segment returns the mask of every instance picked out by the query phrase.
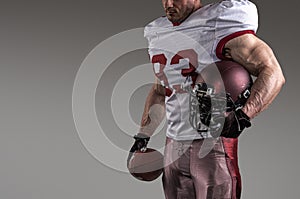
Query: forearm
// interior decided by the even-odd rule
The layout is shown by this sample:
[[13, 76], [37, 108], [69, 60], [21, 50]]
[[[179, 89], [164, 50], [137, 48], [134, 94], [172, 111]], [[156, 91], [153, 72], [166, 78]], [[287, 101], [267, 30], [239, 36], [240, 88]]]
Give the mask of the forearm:
[[157, 84], [154, 84], [151, 89], [146, 99], [140, 127], [140, 131], [139, 132], [146, 135], [150, 137], [155, 131], [160, 124], [163, 119], [165, 115], [165, 100], [164, 89], [161, 85]]
[[268, 107], [281, 90], [281, 88], [285, 81], [281, 71], [276, 71], [266, 68], [260, 72], [258, 76], [251, 89], [251, 93], [250, 97], [247, 102], [243, 108], [243, 111], [251, 118], [253, 118]]
[[262, 41], [256, 37], [252, 35], [245, 35], [229, 41], [227, 45], [230, 50], [230, 54], [233, 59], [241, 64], [253, 75], [257, 77], [251, 89], [251, 94], [247, 102], [243, 108], [243, 110], [250, 118], [254, 118], [258, 114], [267, 108], [278, 94], [280, 91], [285, 81], [282, 71], [278, 62], [273, 52], [269, 46]]

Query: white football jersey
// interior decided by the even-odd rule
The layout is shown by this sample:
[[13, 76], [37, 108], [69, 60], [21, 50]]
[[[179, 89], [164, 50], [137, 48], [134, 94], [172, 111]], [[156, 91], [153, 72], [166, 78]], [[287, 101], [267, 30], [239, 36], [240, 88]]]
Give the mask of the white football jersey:
[[222, 53], [224, 45], [231, 39], [244, 34], [255, 34], [258, 26], [258, 18], [256, 6], [248, 0], [225, 0], [220, 2], [204, 6], [193, 13], [184, 21], [180, 24], [173, 24], [165, 17], [161, 17], [152, 22], [145, 27], [145, 35], [149, 44], [149, 53], [153, 68], [155, 74], [161, 82], [162, 85], [166, 87], [167, 95], [165, 99], [167, 124], [167, 136], [176, 140], [190, 140], [211, 137], [209, 133], [202, 134], [193, 129], [189, 122], [189, 94], [182, 89], [182, 86], [191, 85], [193, 81], [190, 74], [201, 71], [204, 67], [214, 62], [224, 59]]

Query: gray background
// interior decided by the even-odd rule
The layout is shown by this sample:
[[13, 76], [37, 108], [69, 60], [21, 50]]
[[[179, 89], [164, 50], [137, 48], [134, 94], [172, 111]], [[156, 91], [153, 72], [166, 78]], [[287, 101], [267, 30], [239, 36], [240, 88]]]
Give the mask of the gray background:
[[[1, 95], [0, 144], [0, 198], [9, 199], [42, 199], [117, 198], [164, 198], [160, 180], [149, 183], [143, 183], [132, 178], [129, 174], [116, 171], [103, 165], [90, 155], [81, 143], [76, 131], [72, 116], [72, 88], [77, 71], [87, 54], [102, 41], [115, 34], [128, 29], [142, 27], [150, 21], [163, 14], [160, 1], [142, 1], [138, 0], [124, 1], [65, 1], [1, 0], [0, 13], [0, 91]], [[300, 194], [299, 183], [300, 175], [297, 169], [300, 165], [298, 142], [300, 138], [298, 127], [299, 121], [299, 107], [297, 103], [298, 96], [299, 74], [298, 60], [299, 32], [296, 28], [300, 15], [298, 10], [299, 6], [297, 1], [290, 2], [284, 4], [280, 1], [263, 0], [257, 3], [260, 15], [260, 27], [257, 35], [265, 40], [274, 50], [283, 68], [287, 81], [283, 90], [270, 108], [255, 119], [254, 126], [241, 137], [239, 149], [240, 156], [239, 160], [243, 179], [243, 199], [262, 198], [266, 199], [283, 198], [298, 198]], [[105, 87], [108, 91], [114, 79], [135, 65], [147, 62], [146, 51], [138, 51], [121, 58], [114, 63], [100, 82], [96, 97], [97, 112], [101, 121], [107, 124], [105, 128], [112, 133], [111, 139], [125, 149], [129, 148], [132, 140], [113, 125], [109, 127], [111, 115], [106, 116], [103, 108], [109, 97], [105, 97]], [[138, 122], [141, 112], [146, 91], [150, 86], [146, 86], [136, 92], [130, 103], [132, 117]], [[119, 135], [123, 141], [118, 141]]]

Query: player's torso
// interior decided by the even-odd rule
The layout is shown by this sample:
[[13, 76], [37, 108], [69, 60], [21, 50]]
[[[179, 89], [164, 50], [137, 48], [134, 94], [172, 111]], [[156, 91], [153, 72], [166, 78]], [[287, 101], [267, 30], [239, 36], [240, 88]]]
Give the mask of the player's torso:
[[150, 59], [153, 64], [153, 69], [155, 74], [166, 89], [166, 113], [168, 125], [167, 136], [179, 140], [188, 140], [206, 137], [210, 137], [209, 133], [205, 135], [197, 133], [191, 126], [189, 122], [189, 94], [181, 88], [192, 84], [195, 77], [195, 72], [199, 72], [206, 66], [219, 60], [216, 53], [217, 47], [221, 39], [230, 34], [238, 31], [247, 30], [251, 30], [256, 31], [257, 25], [257, 13], [255, 5], [247, 0], [225, 0], [218, 3], [208, 5], [201, 8], [190, 15], [183, 23], [178, 26], [174, 26], [166, 17], [162, 17], [147, 25], [145, 29], [145, 36], [148, 40], [149, 46], [149, 53]]
[[146, 28], [145, 33], [149, 41], [149, 53], [155, 75], [158, 77], [162, 85], [166, 87], [166, 112], [168, 125], [167, 136], [179, 140], [185, 140], [189, 139], [202, 138], [209, 135], [200, 135], [193, 129], [189, 123], [189, 94], [182, 88], [193, 84], [196, 72], [199, 71], [207, 65], [218, 60], [214, 52], [215, 46], [215, 34], [216, 18], [218, 15], [217, 9], [213, 9], [215, 5], [209, 5], [198, 10], [191, 15], [180, 26], [175, 26], [165, 17], [160, 18], [155, 21]]

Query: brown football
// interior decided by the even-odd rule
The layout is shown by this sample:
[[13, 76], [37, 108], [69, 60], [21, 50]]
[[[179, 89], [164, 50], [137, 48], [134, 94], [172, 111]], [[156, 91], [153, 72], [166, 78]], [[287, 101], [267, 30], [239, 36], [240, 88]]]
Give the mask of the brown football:
[[148, 149], [144, 152], [138, 151], [134, 152], [128, 164], [128, 169], [131, 175], [140, 180], [145, 181], [152, 181], [156, 179], [160, 176], [163, 171], [163, 156], [160, 152], [156, 150], [151, 148], [146, 148]]

